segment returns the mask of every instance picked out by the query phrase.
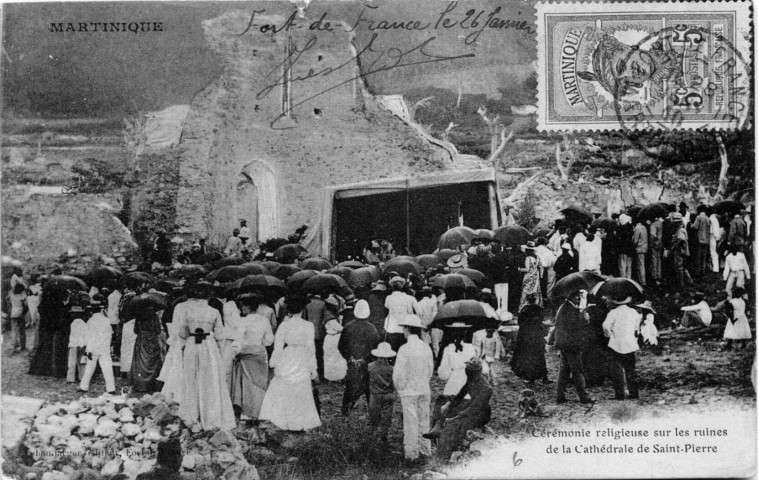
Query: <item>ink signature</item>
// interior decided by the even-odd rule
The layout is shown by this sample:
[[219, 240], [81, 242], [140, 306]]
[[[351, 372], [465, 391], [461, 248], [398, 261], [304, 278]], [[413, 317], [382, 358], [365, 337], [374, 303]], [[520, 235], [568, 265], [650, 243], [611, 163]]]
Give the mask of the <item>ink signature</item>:
[[[402, 67], [450, 61], [465, 58], [475, 57], [475, 53], [470, 53], [451, 56], [443, 56], [428, 52], [427, 48], [434, 42], [437, 37], [430, 37], [417, 45], [406, 50], [394, 47], [383, 50], [375, 45], [379, 33], [373, 33], [367, 44], [350, 59], [335, 67], [327, 67], [319, 70], [309, 69], [305, 75], [292, 75], [287, 78], [288, 72], [282, 73], [276, 80], [259, 91], [257, 95], [258, 99], [264, 98], [277, 87], [287, 83], [303, 82], [319, 77], [326, 77], [345, 68], [351, 68], [357, 64], [362, 66], [362, 72], [347, 79], [330, 86], [311, 96], [291, 105], [290, 110], [334, 89], [360, 78]], [[290, 72], [292, 67], [297, 64], [305, 53], [315, 48], [318, 44], [318, 37], [312, 36], [302, 48], [292, 47], [284, 60], [267, 74], [266, 78], [276, 71], [281, 71], [282, 66], [287, 65]], [[287, 115], [285, 111], [270, 122], [271, 128], [275, 128], [276, 123]], [[364, 63], [369, 54], [379, 54], [376, 59], [369, 63]]]

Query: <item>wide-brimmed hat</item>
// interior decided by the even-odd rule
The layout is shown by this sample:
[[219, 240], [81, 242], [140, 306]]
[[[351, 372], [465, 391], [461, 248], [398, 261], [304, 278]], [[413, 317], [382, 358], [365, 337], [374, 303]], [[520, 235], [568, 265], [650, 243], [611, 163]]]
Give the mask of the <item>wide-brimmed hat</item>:
[[362, 299], [355, 304], [353, 314], [354, 318], [361, 319], [367, 319], [370, 315], [370, 308], [368, 302]]
[[651, 300], [646, 300], [641, 304], [636, 305], [636, 307], [642, 309], [647, 310], [653, 313], [653, 314], [657, 314], [657, 312], [653, 309]]
[[330, 295], [324, 302], [328, 305], [334, 307], [338, 307], [340, 306], [340, 302], [334, 295]]
[[382, 292], [387, 290], [387, 286], [385, 282], [381, 280], [379, 280], [372, 285], [372, 287], [371, 291], [378, 292]]
[[406, 281], [407, 280], [402, 277], [398, 275], [397, 276], [393, 276], [389, 281], [389, 285], [393, 285], [398, 284], [402, 287], [405, 285]]
[[471, 359], [465, 363], [465, 370], [468, 371], [482, 371], [482, 363], [480, 359], [478, 358], [473, 358]]
[[673, 213], [671, 217], [672, 221], [682, 221], [683, 219], [683, 217], [681, 213], [676, 212], [674, 213]]
[[627, 296], [627, 297], [621, 300], [617, 300], [609, 297], [608, 300], [609, 301], [614, 304], [619, 305], [624, 305], [630, 303], [632, 299], [631, 296]]
[[536, 248], [536, 245], [534, 241], [528, 240], [525, 245], [521, 245], [521, 248], [524, 249], [532, 249]]
[[466, 267], [466, 257], [461, 254], [457, 254], [447, 259], [447, 263], [448, 267], [453, 268], [462, 267]]
[[424, 328], [420, 318], [414, 314], [407, 314], [405, 318], [399, 321], [398, 324], [399, 326], [410, 327]]
[[390, 344], [386, 342], [381, 342], [377, 348], [372, 350], [371, 353], [373, 356], [381, 358], [388, 358], [395, 357], [396, 353], [392, 349]]
[[77, 305], [73, 305], [69, 310], [69, 313], [85, 313], [85, 309], [82, 307]]
[[420, 293], [424, 294], [428, 293], [432, 293], [432, 289], [431, 286], [427, 285], [425, 285], [420, 289]]

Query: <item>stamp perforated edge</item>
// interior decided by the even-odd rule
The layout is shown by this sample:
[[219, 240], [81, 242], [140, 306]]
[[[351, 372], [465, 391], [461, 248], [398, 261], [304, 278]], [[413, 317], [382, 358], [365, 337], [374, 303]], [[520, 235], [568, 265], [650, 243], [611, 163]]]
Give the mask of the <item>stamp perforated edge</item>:
[[[693, 8], [715, 12], [734, 11], [736, 19], [735, 27], [737, 44], [733, 46], [743, 63], [746, 74], [750, 73], [753, 53], [752, 44], [752, 2], [740, 0], [736, 1], [721, 1], [636, 2], [626, 3], [595, 1], [539, 2], [535, 4], [537, 48], [537, 130], [544, 132], [573, 132], [618, 131], [629, 130], [616, 121], [607, 121], [579, 124], [567, 122], [546, 123], [548, 103], [546, 85], [546, 33], [543, 21], [545, 14], [586, 12], [613, 13], [659, 12], [664, 13], [678, 12], [685, 13], [693, 13]], [[683, 131], [703, 129], [712, 131], [735, 130], [724, 125], [712, 125], [707, 122], [690, 122], [669, 130]], [[753, 91], [753, 79], [747, 76], [744, 82], [744, 86], [750, 95]], [[747, 108], [742, 124], [749, 120], [750, 108]], [[632, 129], [640, 131], [654, 129], [641, 127]], [[747, 104], [752, 103], [752, 98], [747, 98]]]

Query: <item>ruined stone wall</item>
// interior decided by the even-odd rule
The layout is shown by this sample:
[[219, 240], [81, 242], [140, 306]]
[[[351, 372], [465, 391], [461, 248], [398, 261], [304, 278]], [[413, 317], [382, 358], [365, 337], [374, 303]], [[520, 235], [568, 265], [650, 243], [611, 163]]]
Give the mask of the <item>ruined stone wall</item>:
[[[282, 111], [280, 86], [265, 95], [259, 95], [262, 89], [280, 78], [287, 36], [250, 33], [240, 36], [249, 22], [249, 13], [233, 11], [203, 24], [207, 40], [223, 59], [225, 67], [223, 77], [196, 96], [186, 122], [182, 142], [185, 152], [182, 161], [177, 206], [177, 232], [186, 235], [208, 234], [210, 243], [221, 244], [242, 215], [251, 219], [236, 191], [241, 173], [247, 173], [260, 191], [271, 178], [276, 184], [272, 190], [275, 198], [260, 198], [258, 206], [261, 215], [270, 215], [272, 209], [278, 210], [278, 216], [271, 220], [272, 226], [262, 233], [261, 241], [273, 235], [286, 236], [304, 223], [313, 224], [317, 221], [325, 187], [344, 184], [432, 172], [451, 166], [450, 156], [444, 150], [431, 146], [399, 119], [379, 107], [351, 79], [357, 70], [351, 63], [350, 36], [339, 26], [330, 34], [320, 31], [317, 46], [302, 55], [293, 69], [292, 77], [305, 76], [310, 68], [319, 71], [328, 66], [349, 65], [319, 79], [293, 82], [291, 88], [294, 107], [291, 118], [283, 118], [272, 127], [271, 123]], [[291, 43], [302, 50], [311, 34], [293, 31]], [[281, 24], [285, 19], [261, 17], [259, 22]]]
[[33, 194], [30, 187], [16, 186], [2, 189], [2, 250], [4, 255], [9, 255], [22, 261], [27, 268], [32, 269], [37, 266], [47, 267], [69, 253], [85, 264], [102, 263], [105, 256], [111, 258], [122, 264], [130, 263], [136, 248], [129, 231], [116, 216], [121, 208], [121, 196], [114, 194], [82, 194], [71, 196], [44, 194]]

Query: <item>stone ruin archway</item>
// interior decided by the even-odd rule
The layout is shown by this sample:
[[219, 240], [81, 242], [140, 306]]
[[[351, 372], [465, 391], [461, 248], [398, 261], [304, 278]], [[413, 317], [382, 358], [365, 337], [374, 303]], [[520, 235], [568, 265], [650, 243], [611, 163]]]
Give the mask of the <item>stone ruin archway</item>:
[[279, 235], [279, 217], [276, 178], [271, 168], [262, 162], [254, 161], [243, 167], [238, 177], [236, 187], [236, 201], [238, 217], [246, 219], [252, 235], [252, 240], [263, 241]]

